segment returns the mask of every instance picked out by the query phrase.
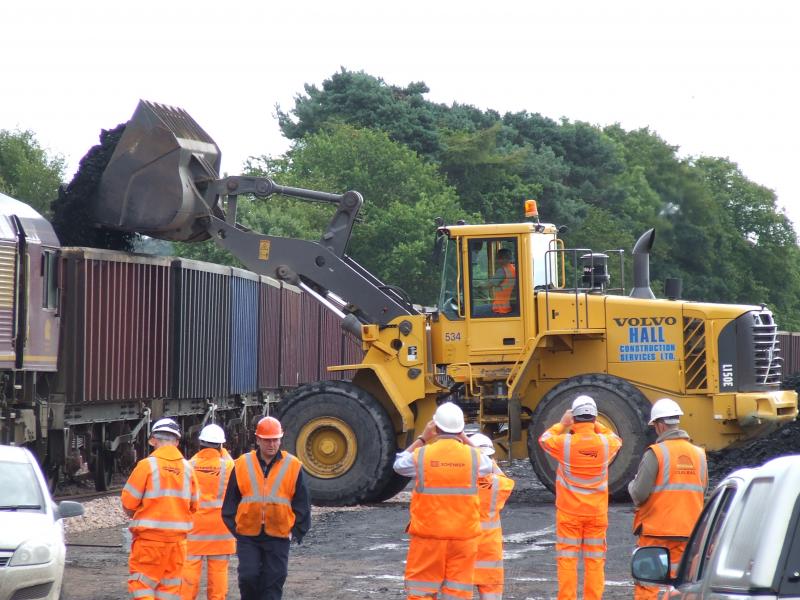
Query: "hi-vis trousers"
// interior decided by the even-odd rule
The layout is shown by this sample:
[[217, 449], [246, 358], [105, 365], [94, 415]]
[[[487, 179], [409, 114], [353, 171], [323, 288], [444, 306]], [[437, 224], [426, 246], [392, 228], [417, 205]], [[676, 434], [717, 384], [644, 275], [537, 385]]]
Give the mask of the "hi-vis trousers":
[[579, 556], [583, 555], [584, 575], [583, 600], [601, 600], [604, 588], [604, 571], [606, 548], [606, 534], [608, 523], [607, 514], [595, 516], [582, 516], [572, 515], [556, 510], [556, 556], [558, 580], [558, 600], [573, 600], [577, 599], [578, 577], [577, 569]]
[[129, 561], [129, 567], [128, 590], [131, 598], [142, 599], [176, 600], [180, 595], [182, 569], [185, 558], [186, 546], [185, 540], [177, 541], [156, 541], [136, 537], [133, 541]]
[[228, 589], [228, 567], [230, 555], [187, 555], [182, 574], [183, 580], [180, 596], [181, 600], [195, 600], [198, 595], [204, 559], [207, 563], [207, 600], [225, 600]]
[[427, 598], [436, 598], [440, 600], [454, 600], [471, 599], [473, 590], [473, 573], [477, 552], [479, 537], [463, 540], [450, 540], [427, 538], [411, 535], [410, 539], [405, 572], [405, 587], [408, 600]]
[[[659, 546], [667, 548], [669, 552], [670, 568], [670, 575], [675, 578], [678, 567], [688, 542], [688, 538], [667, 538], [647, 536], [639, 536], [637, 544], [637, 547], [653, 546]], [[659, 593], [665, 591], [667, 588], [656, 586], [646, 586], [636, 582], [634, 590], [634, 600], [657, 600]]]

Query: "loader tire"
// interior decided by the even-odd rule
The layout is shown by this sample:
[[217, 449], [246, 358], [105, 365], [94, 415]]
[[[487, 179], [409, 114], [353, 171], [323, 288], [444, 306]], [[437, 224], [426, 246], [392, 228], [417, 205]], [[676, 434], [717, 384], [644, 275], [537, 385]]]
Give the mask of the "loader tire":
[[304, 464], [305, 477], [313, 503], [319, 505], [351, 505], [373, 501], [388, 485], [394, 473], [393, 464], [396, 448], [395, 435], [391, 420], [382, 405], [370, 394], [357, 386], [345, 381], [325, 381], [302, 386], [280, 403], [279, 416], [284, 429], [283, 448], [298, 457]]
[[628, 501], [627, 485], [636, 473], [643, 452], [656, 439], [648, 424], [651, 404], [638, 389], [625, 380], [605, 374], [588, 374], [571, 378], [557, 385], [545, 395], [534, 410], [528, 432], [528, 453], [533, 468], [540, 481], [551, 491], [555, 491], [555, 470], [558, 464], [543, 451], [538, 442], [539, 437], [548, 428], [560, 420], [564, 412], [578, 395], [585, 394], [594, 398], [598, 408], [598, 420], [612, 429], [622, 438], [623, 444], [612, 463], [609, 472], [609, 496], [616, 501]]
[[369, 499], [370, 502], [382, 502], [393, 497], [406, 488], [411, 478], [400, 475], [393, 471], [392, 475], [384, 488], [377, 493], [375, 497]]

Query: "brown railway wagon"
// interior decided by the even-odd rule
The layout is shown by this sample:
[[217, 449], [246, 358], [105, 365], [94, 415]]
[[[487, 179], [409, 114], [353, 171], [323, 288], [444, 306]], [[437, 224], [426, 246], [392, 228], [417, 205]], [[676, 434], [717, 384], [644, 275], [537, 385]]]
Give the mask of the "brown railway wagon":
[[302, 293], [299, 288], [283, 283], [281, 291], [280, 378], [279, 382], [281, 388], [291, 388], [299, 385], [300, 363], [301, 358], [299, 352], [300, 348], [299, 339], [301, 333]]
[[305, 383], [318, 381], [320, 377], [321, 364], [320, 355], [320, 318], [321, 310], [328, 310], [322, 308], [321, 304], [314, 297], [307, 293], [301, 293], [301, 309], [298, 351], [299, 362], [298, 367], [298, 383]]
[[281, 308], [281, 283], [265, 276], [260, 276], [259, 285], [259, 349], [258, 372], [258, 385], [260, 389], [273, 390], [280, 388]]
[[60, 350], [60, 380], [68, 403], [89, 403], [166, 397], [170, 392], [171, 364], [170, 348], [171, 312], [170, 259], [137, 255], [87, 248], [62, 248], [61, 253], [61, 269], [63, 333]]
[[780, 355], [783, 360], [782, 375], [786, 377], [794, 374], [800, 372], [800, 333], [794, 332], [778, 332], [778, 340], [780, 351]]

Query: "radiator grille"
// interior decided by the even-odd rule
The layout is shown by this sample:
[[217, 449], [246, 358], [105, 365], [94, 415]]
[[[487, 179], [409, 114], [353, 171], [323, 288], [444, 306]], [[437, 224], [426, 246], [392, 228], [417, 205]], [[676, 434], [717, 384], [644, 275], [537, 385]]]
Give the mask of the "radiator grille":
[[705, 322], [701, 319], [688, 317], [684, 317], [683, 326], [685, 377], [685, 383], [687, 390], [703, 390], [708, 386], [705, 335]]
[[777, 385], [781, 383], [782, 369], [782, 360], [777, 333], [777, 326], [770, 311], [753, 312], [753, 347], [755, 378], [756, 382], [763, 385]]

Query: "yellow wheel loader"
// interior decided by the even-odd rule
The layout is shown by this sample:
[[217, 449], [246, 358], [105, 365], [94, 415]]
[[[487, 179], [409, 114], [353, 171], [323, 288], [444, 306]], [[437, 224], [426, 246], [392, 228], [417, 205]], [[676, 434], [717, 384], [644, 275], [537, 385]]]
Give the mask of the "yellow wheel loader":
[[[439, 403], [452, 400], [462, 407], [471, 426], [493, 437], [499, 459], [529, 458], [541, 482], [553, 489], [554, 465], [539, 448], [538, 436], [558, 419], [577, 395], [588, 394], [597, 401], [600, 420], [621, 435], [624, 445], [610, 468], [610, 493], [622, 497], [642, 454], [652, 438], [647, 424], [652, 401], [667, 396], [679, 402], [685, 414], [682, 422], [694, 441], [712, 450], [770, 432], [797, 415], [797, 394], [780, 390], [781, 366], [773, 314], [765, 307], [682, 301], [671, 291], [668, 299], [656, 299], [649, 287], [649, 252], [655, 232], [645, 232], [634, 247], [634, 287], [630, 295], [609, 286], [608, 254], [564, 247], [555, 225], [532, 221], [512, 224], [438, 224], [436, 248], [443, 279], [437, 308], [425, 309], [413, 304], [400, 289], [383, 283], [346, 254], [347, 244], [363, 198], [352, 190], [341, 195], [281, 186], [264, 177], [219, 177], [220, 148], [184, 110], [141, 101], [103, 174], [93, 213], [99, 224], [170, 240], [214, 240], [254, 271], [301, 287], [343, 318], [341, 325], [361, 338], [366, 355], [360, 364], [334, 365], [329, 369], [354, 371], [351, 382], [324, 381], [299, 388], [281, 400], [278, 411], [285, 429], [284, 447], [304, 461], [313, 498], [317, 503], [346, 504], [384, 500], [407, 484], [391, 470], [394, 456], [421, 432]], [[250, 231], [236, 223], [237, 197], [243, 193], [262, 198], [278, 194], [334, 205], [337, 210], [318, 242], [277, 237]]]

